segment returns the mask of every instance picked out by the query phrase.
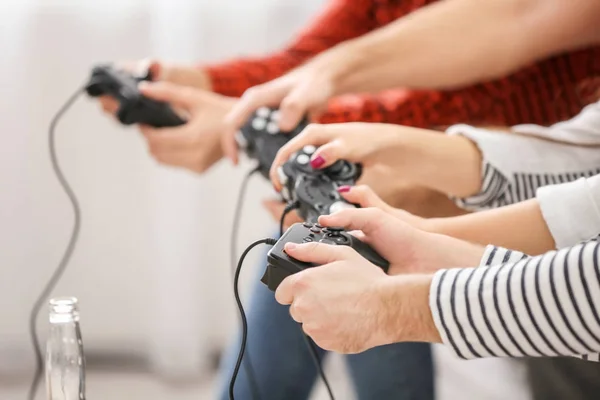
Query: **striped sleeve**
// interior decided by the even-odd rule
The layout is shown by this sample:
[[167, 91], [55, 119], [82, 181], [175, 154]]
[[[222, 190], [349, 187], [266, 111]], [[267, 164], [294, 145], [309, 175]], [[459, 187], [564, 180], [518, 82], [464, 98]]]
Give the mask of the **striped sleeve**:
[[450, 269], [438, 271], [434, 276], [430, 290], [430, 305], [436, 326], [445, 345], [451, 348], [459, 357], [467, 359], [490, 357], [539, 357], [574, 356], [598, 362], [600, 349], [600, 244], [594, 240], [574, 247], [531, 258], [517, 252], [491, 246], [487, 248], [479, 268]]

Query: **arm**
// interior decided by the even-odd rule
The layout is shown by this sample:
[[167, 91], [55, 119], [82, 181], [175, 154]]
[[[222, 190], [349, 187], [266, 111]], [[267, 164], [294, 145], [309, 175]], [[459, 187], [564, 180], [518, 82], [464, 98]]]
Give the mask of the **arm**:
[[375, 91], [390, 87], [434, 88], [450, 88], [488, 80], [506, 75], [522, 66], [567, 50], [585, 47], [600, 40], [600, 30], [596, 22], [600, 11], [600, 3], [594, 0], [581, 0], [574, 3], [561, 0], [445, 0], [424, 8], [377, 31], [338, 46], [323, 56], [321, 62], [333, 71], [336, 93]]
[[510, 206], [463, 216], [429, 220], [424, 222], [423, 227], [427, 230], [481, 243], [491, 243], [520, 250], [530, 254], [540, 254], [551, 249], [567, 247], [594, 237], [600, 233], [600, 174], [591, 178], [581, 179], [568, 183], [543, 187], [537, 191], [537, 198]]
[[[536, 357], [577, 356], [598, 361], [600, 349], [600, 303], [596, 295], [600, 289], [600, 246], [595, 240], [588, 243], [537, 257], [524, 259], [515, 263], [505, 263], [489, 267], [443, 270], [438, 271], [432, 278], [429, 295], [429, 307], [443, 342], [461, 358], [502, 357]], [[511, 259], [512, 255], [510, 251], [489, 246], [482, 260], [486, 262], [490, 257]]]
[[[263, 57], [241, 58], [202, 67], [209, 76], [214, 91], [225, 95], [238, 97], [242, 95], [245, 90], [255, 85], [269, 81], [296, 67], [312, 57], [344, 41], [363, 35], [379, 26], [375, 16], [376, 2], [369, 0], [331, 0], [326, 9], [285, 48], [272, 54]], [[408, 5], [400, 12], [406, 14], [412, 10], [413, 6]]]

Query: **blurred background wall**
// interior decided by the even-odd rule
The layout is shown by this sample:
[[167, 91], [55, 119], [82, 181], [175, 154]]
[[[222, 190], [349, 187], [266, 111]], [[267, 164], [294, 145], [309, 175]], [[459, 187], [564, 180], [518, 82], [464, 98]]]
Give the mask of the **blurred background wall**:
[[[242, 175], [251, 167], [249, 162], [234, 170], [226, 161], [203, 177], [182, 171], [157, 166], [148, 155], [144, 143], [135, 128], [123, 128], [101, 114], [98, 105], [84, 98], [62, 119], [57, 132], [59, 159], [81, 203], [84, 218], [80, 240], [70, 267], [54, 294], [78, 296], [81, 303], [84, 338], [89, 358], [112, 355], [128, 360], [147, 360], [157, 372], [183, 377], [208, 367], [213, 352], [223, 346], [237, 320], [230, 286], [229, 239], [234, 203]], [[0, 330], [0, 374], [7, 376], [31, 369], [33, 357], [26, 328], [30, 307], [62, 256], [73, 222], [72, 211], [52, 172], [48, 154], [47, 129], [51, 117], [74, 90], [83, 84], [93, 63], [149, 57], [184, 62], [212, 61], [232, 56], [265, 52], [284, 44], [324, 1], [318, 0], [3, 0], [0, 4], [0, 130], [2, 137], [0, 164], [0, 269], [0, 303], [2, 307]], [[257, 176], [251, 183], [240, 231], [240, 246], [273, 233], [276, 226], [260, 206], [260, 199], [273, 194], [269, 185]], [[246, 283], [257, 276], [255, 269], [261, 250], [246, 265]], [[40, 331], [43, 337], [47, 319], [46, 311], [40, 318]]]

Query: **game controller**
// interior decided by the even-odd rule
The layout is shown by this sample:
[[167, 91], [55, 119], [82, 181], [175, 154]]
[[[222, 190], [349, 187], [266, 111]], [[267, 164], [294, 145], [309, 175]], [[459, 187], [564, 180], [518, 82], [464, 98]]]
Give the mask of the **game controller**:
[[357, 207], [341, 197], [337, 189], [342, 186], [353, 186], [362, 174], [362, 168], [360, 164], [356, 164], [340, 159], [330, 166], [322, 169], [314, 169], [310, 164], [311, 155], [317, 150], [314, 146], [309, 145], [297, 152], [282, 166], [278, 170], [278, 174], [282, 187], [281, 196], [289, 203], [295, 201], [298, 205], [298, 213], [301, 218], [310, 223], [316, 223], [319, 216], [329, 214], [345, 208], [353, 208]]
[[286, 277], [312, 267], [319, 266], [313, 263], [302, 262], [288, 256], [284, 250], [285, 243], [303, 243], [318, 242], [333, 245], [339, 245], [348, 246], [352, 248], [368, 261], [383, 269], [387, 273], [389, 266], [389, 262], [379, 255], [372, 247], [346, 232], [343, 228], [323, 227], [317, 224], [306, 223], [296, 223], [289, 228], [268, 253], [267, 260], [268, 264], [265, 272], [261, 280], [270, 290], [275, 291], [279, 285]]
[[183, 125], [186, 121], [182, 118], [166, 103], [147, 98], [138, 91], [138, 83], [144, 80], [151, 80], [150, 74], [137, 77], [127, 72], [110, 65], [101, 65], [93, 68], [86, 90], [89, 96], [94, 97], [106, 95], [114, 98], [120, 103], [116, 115], [120, 122], [127, 125], [140, 123], [158, 128], [163, 127], [171, 127]]
[[292, 131], [280, 131], [279, 126], [279, 110], [265, 107], [260, 107], [237, 133], [236, 138], [239, 147], [246, 152], [249, 157], [258, 161], [258, 167], [261, 174], [268, 179], [271, 166], [280, 148], [284, 146], [287, 142], [302, 132], [309, 123], [308, 119], [304, 118]]

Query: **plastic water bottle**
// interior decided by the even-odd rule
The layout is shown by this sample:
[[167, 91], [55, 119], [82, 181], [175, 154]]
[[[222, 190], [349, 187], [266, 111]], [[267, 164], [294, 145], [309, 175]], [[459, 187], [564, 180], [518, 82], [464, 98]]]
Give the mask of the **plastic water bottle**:
[[79, 323], [78, 299], [71, 297], [51, 299], [49, 303], [49, 314], [50, 330], [47, 343], [46, 362], [46, 384], [48, 400], [85, 400], [85, 362], [82, 339]]

